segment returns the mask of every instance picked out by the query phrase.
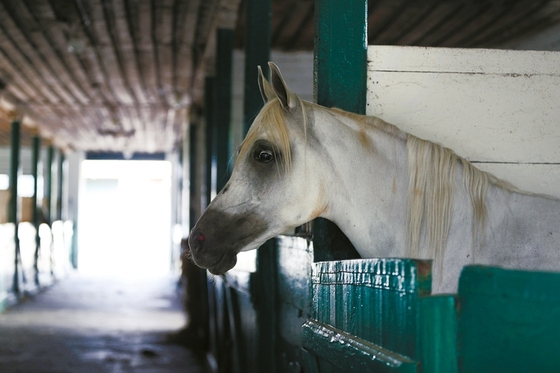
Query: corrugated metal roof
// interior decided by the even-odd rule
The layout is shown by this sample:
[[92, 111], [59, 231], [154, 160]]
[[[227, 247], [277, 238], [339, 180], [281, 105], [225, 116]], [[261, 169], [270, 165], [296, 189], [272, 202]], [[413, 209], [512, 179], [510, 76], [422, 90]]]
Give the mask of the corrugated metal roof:
[[[38, 127], [45, 138], [52, 138], [56, 146], [93, 151], [163, 152], [172, 150], [180, 138], [192, 104], [201, 101], [203, 77], [214, 52], [213, 39], [216, 27], [236, 27], [236, 47], [243, 47], [245, 0], [73, 0], [59, 1], [37, 0], [0, 0], [0, 88], [5, 102], [10, 102], [17, 113], [25, 116], [24, 123]], [[497, 47], [536, 33], [558, 23], [560, 16], [560, 2], [556, 0], [469, 1], [465, 0], [380, 0], [369, 2], [369, 44], [382, 44], [459, 47]], [[285, 51], [312, 50], [314, 34], [314, 2], [310, 0], [273, 0], [272, 48]], [[7, 143], [9, 128], [8, 112], [0, 110], [0, 143]], [[24, 131], [24, 141], [29, 142], [30, 132]]]

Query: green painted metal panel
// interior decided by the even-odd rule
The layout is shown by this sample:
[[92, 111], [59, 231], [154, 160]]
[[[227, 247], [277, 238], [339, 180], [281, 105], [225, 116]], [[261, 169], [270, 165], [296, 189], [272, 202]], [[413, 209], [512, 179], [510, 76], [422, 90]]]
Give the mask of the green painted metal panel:
[[257, 356], [257, 363], [258, 371], [274, 373], [276, 370], [275, 351], [277, 314], [276, 313], [276, 275], [277, 271], [276, 254], [277, 247], [274, 240], [269, 240], [259, 248], [256, 264], [255, 283], [255, 308], [257, 311], [257, 337], [258, 341]]
[[275, 239], [278, 246], [277, 251], [277, 281], [276, 312], [277, 318], [276, 359], [278, 372], [300, 372], [306, 361], [311, 356], [302, 349], [302, 326], [311, 315], [311, 269], [313, 257], [313, 247], [306, 239], [299, 237], [282, 236]]
[[[275, 353], [276, 345], [278, 312], [276, 300], [277, 294], [276, 280], [277, 266], [276, 256], [277, 246], [275, 240], [269, 240], [257, 251], [256, 264], [257, 271], [253, 276], [254, 283], [252, 285], [255, 302], [257, 329], [256, 333], [257, 341], [256, 356], [257, 372], [267, 372], [274, 373], [277, 369]], [[243, 132], [247, 132], [253, 119], [262, 107], [263, 103], [257, 81], [258, 71], [257, 66], [261, 66], [267, 72], [270, 55], [271, 11], [271, 0], [246, 0], [245, 66], [244, 93]]]
[[335, 106], [348, 111], [365, 115], [366, 95], [367, 69], [367, 0], [315, 0], [315, 43], [314, 68], [315, 72], [314, 91], [316, 102], [327, 107]]
[[438, 373], [458, 373], [458, 367], [457, 321], [456, 302], [455, 297], [451, 295], [437, 295], [422, 298], [420, 304], [420, 312], [421, 316], [420, 329], [420, 344], [422, 368], [423, 372]]
[[[360, 338], [327, 324], [321, 323], [315, 320], [309, 320], [303, 326], [303, 339], [304, 347], [321, 358], [326, 360], [339, 369], [324, 369], [318, 368], [320, 372], [338, 371], [347, 373], [354, 372], [417, 372], [418, 368], [416, 363], [407, 357], [395, 353], [375, 344]], [[318, 365], [322, 365], [319, 361]]]
[[418, 350], [420, 307], [420, 297], [429, 294], [431, 286], [431, 263], [427, 261], [420, 261], [404, 259], [364, 259], [314, 263], [312, 276], [313, 292], [313, 318], [319, 322], [327, 324], [394, 352], [416, 360], [420, 358]]
[[281, 301], [292, 305], [296, 308], [307, 314], [311, 314], [311, 277], [313, 261], [313, 247], [304, 238], [289, 236], [281, 236], [276, 238], [278, 247], [277, 262], [278, 279], [277, 283], [278, 297]]
[[231, 157], [231, 147], [229, 142], [230, 136], [232, 89], [233, 47], [233, 30], [229, 29], [217, 29], [216, 74], [214, 100], [214, 121], [215, 119], [214, 133], [216, 140], [216, 155], [217, 159], [216, 166], [216, 190], [219, 191], [225, 186], [229, 178], [229, 161]]
[[[348, 111], [361, 114], [365, 114], [366, 96], [367, 66], [367, 0], [315, 0], [314, 86], [315, 101], [319, 104], [329, 107], [335, 106]], [[335, 224], [327, 220], [319, 218], [314, 221], [313, 228], [315, 234], [316, 260], [333, 260], [359, 258], [358, 254], [348, 239]]]
[[213, 331], [215, 334], [213, 340], [212, 352], [216, 361], [218, 369], [218, 373], [224, 373], [229, 372], [232, 361], [232, 348], [233, 341], [230, 332], [228, 311], [225, 292], [228, 291], [223, 279], [219, 276], [213, 276], [212, 280], [211, 293], [213, 300], [212, 318], [213, 324]]
[[559, 338], [560, 334], [560, 273], [532, 272], [477, 266], [464, 268], [459, 283], [459, 326], [460, 368], [461, 372], [560, 372]]

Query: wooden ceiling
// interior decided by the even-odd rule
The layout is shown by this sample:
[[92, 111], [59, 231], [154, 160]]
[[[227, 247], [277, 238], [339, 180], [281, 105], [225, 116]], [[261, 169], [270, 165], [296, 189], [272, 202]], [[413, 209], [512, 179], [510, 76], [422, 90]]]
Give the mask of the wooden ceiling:
[[[243, 48], [245, 0], [0, 0], [0, 144], [9, 144], [9, 116], [15, 114], [25, 119], [24, 143], [29, 141], [33, 126], [60, 148], [94, 151], [165, 152], [172, 151], [181, 138], [183, 127], [188, 123], [189, 109], [201, 101], [203, 76], [212, 70], [216, 27], [236, 28], [236, 47]], [[560, 21], [560, 3], [556, 0], [424, 0], [371, 0], [369, 6], [369, 44], [386, 44], [458, 47], [498, 47], [546, 29]], [[314, 0], [273, 0], [272, 48], [283, 51], [312, 50], [314, 34]]]

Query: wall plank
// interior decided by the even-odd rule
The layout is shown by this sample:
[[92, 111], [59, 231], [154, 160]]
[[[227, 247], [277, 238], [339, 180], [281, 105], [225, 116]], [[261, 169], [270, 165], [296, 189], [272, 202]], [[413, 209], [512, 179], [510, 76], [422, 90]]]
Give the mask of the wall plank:
[[532, 192], [560, 196], [560, 148], [557, 143], [560, 138], [560, 127], [557, 122], [560, 117], [560, 52], [526, 51], [375, 46], [368, 48], [368, 92], [366, 114], [377, 116], [419, 137], [436, 142], [452, 149], [460, 155], [475, 163], [478, 167], [512, 183], [518, 187]]

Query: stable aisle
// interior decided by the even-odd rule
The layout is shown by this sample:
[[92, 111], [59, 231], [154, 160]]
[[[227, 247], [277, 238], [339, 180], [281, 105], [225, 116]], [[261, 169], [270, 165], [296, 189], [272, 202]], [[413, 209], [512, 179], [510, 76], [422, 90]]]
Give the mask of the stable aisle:
[[168, 335], [184, 327], [185, 320], [176, 286], [176, 278], [171, 276], [148, 278], [107, 278], [81, 275], [73, 272], [69, 277], [12, 307], [0, 315], [0, 373], [179, 373], [203, 373], [200, 361], [193, 352], [184, 347], [167, 342]]

